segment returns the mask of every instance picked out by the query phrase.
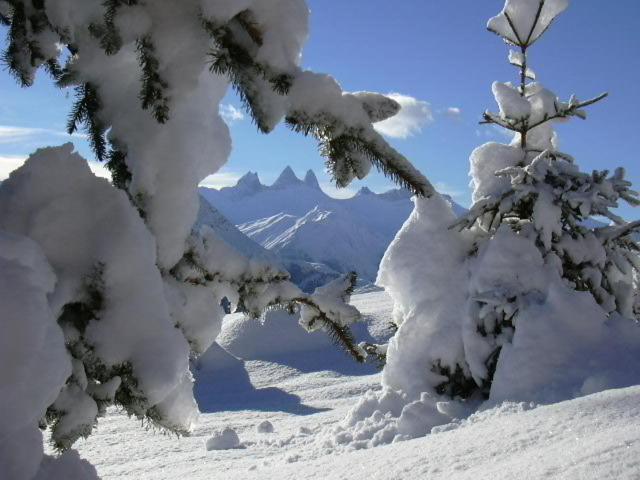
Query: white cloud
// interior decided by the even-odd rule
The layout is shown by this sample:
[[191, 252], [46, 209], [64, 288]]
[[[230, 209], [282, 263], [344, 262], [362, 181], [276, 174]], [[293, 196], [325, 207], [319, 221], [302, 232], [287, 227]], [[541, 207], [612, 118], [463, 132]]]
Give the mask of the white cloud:
[[338, 188], [333, 184], [328, 182], [324, 182], [320, 184], [322, 190], [328, 195], [333, 198], [342, 199], [347, 199], [353, 197], [357, 192], [353, 188], [349, 187], [342, 188]]
[[386, 95], [398, 102], [402, 108], [398, 114], [384, 121], [374, 124], [374, 128], [380, 133], [388, 137], [403, 139], [413, 136], [421, 132], [423, 127], [434, 122], [433, 112], [429, 103], [415, 98], [397, 93], [391, 93]]
[[236, 123], [236, 122], [244, 120], [245, 116], [241, 110], [230, 104], [221, 104], [219, 108], [219, 112], [224, 121], [229, 125]]
[[218, 189], [225, 187], [234, 186], [241, 177], [242, 176], [238, 174], [233, 172], [219, 172], [205, 178], [198, 186]]
[[0, 156], [0, 180], [4, 180], [9, 177], [9, 174], [14, 170], [21, 166], [26, 160], [26, 156]]
[[94, 174], [98, 177], [105, 178], [111, 181], [111, 174], [109, 170], [101, 163], [92, 161], [88, 161], [89, 167]]
[[462, 110], [458, 107], [448, 107], [445, 111], [446, 115], [451, 118], [456, 119], [458, 119], [462, 114]]
[[84, 137], [84, 135], [76, 134], [70, 135], [63, 131], [51, 129], [12, 126], [0, 125], [0, 144], [7, 144], [22, 143], [34, 140], [37, 137], [45, 136], [74, 137]]

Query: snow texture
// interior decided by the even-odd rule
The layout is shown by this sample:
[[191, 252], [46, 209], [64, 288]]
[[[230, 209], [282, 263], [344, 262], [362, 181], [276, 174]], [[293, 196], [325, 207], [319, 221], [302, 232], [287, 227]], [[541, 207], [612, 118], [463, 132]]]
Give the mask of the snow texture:
[[531, 105], [527, 99], [520, 95], [520, 92], [512, 84], [508, 83], [494, 82], [492, 88], [494, 96], [500, 108], [500, 115], [505, 119], [520, 120], [527, 120], [531, 113]]
[[0, 464], [6, 478], [29, 479], [35, 475], [43, 458], [42, 437], [38, 424], [48, 407], [55, 399], [71, 371], [71, 364], [66, 354], [63, 335], [57, 325], [48, 298], [55, 288], [56, 276], [42, 251], [35, 242], [25, 237], [0, 229], [0, 302], [2, 306], [3, 334], [0, 339]]
[[[86, 332], [87, 341], [93, 346], [96, 356], [108, 367], [129, 362], [150, 404], [157, 405], [171, 393], [188, 373], [188, 345], [172, 321], [164, 297], [163, 283], [157, 265], [153, 238], [123, 192], [115, 190], [106, 180], [95, 177], [83, 159], [73, 152], [72, 143], [58, 148], [41, 149], [32, 156], [0, 186], [0, 228], [15, 234], [24, 235], [38, 242], [57, 277], [57, 283], [50, 296], [52, 310], [57, 313], [67, 304], [81, 300], [83, 279], [92, 274], [97, 265], [102, 265], [105, 305], [99, 318], [89, 323]], [[154, 353], [163, 350], [161, 358]], [[194, 409], [194, 405], [184, 405], [188, 409]]]
[[[280, 408], [271, 408], [257, 398], [248, 408], [238, 409], [233, 404], [248, 391], [240, 391], [218, 410], [203, 413], [192, 435], [181, 439], [142, 430], [136, 423], [117, 411], [110, 411], [98, 432], [78, 444], [81, 454], [98, 466], [104, 480], [126, 477], [159, 480], [182, 478], [201, 480], [220, 477], [232, 480], [273, 479], [339, 479], [347, 472], [354, 480], [432, 478], [436, 480], [489, 478], [510, 479], [526, 474], [530, 479], [563, 478], [583, 478], [589, 480], [605, 478], [634, 479], [640, 470], [638, 459], [640, 452], [638, 387], [606, 391], [547, 406], [508, 402], [497, 404], [437, 428], [429, 436], [366, 450], [327, 444], [328, 430], [340, 422], [365, 390], [379, 387], [380, 375], [346, 375], [330, 371], [302, 371], [285, 364], [269, 362], [247, 362], [248, 375], [255, 390], [268, 388], [289, 395], [290, 404], [280, 401]], [[245, 448], [222, 451], [206, 451], [205, 444], [211, 433], [233, 427]], [[354, 301], [366, 311], [392, 309], [389, 299], [379, 304], [376, 294], [354, 295]], [[257, 432], [256, 425], [266, 420], [277, 426], [277, 432], [267, 435]], [[239, 382], [239, 376], [228, 376], [231, 387]]]

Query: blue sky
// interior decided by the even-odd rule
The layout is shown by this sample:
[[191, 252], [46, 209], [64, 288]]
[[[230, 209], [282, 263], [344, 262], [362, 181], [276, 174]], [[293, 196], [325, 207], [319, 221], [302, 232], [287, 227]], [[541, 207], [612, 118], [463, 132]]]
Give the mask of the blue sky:
[[[502, 133], [491, 127], [477, 125], [483, 110], [496, 108], [490, 91], [491, 82], [515, 80], [515, 70], [506, 63], [508, 48], [485, 28], [487, 19], [501, 10], [503, 0], [308, 0], [311, 10], [311, 35], [304, 53], [304, 67], [333, 74], [348, 91], [365, 90], [387, 93], [396, 92], [412, 98], [412, 116], [393, 127], [414, 127], [408, 138], [390, 138], [391, 143], [416, 164], [442, 190], [453, 195], [462, 205], [470, 202], [467, 171], [469, 153], [486, 140], [507, 141]], [[575, 93], [583, 99], [608, 90], [610, 98], [590, 108], [588, 121], [575, 120], [559, 127], [562, 149], [574, 156], [585, 171], [625, 166], [630, 180], [640, 188], [640, 160], [635, 142], [640, 128], [640, 95], [638, 86], [640, 73], [640, 0], [574, 0], [568, 10], [530, 52], [532, 64], [542, 82], [564, 99]], [[67, 141], [62, 133], [70, 101], [64, 93], [54, 89], [44, 74], [32, 89], [20, 89], [6, 73], [0, 75], [0, 176], [37, 146]], [[218, 185], [231, 183], [248, 170], [257, 171], [264, 183], [271, 183], [287, 163], [300, 175], [312, 167], [324, 183], [330, 182], [313, 140], [291, 133], [283, 125], [267, 136], [258, 133], [247, 117], [230, 122], [235, 147], [227, 167], [211, 183]], [[381, 192], [392, 185], [380, 174], [373, 174], [340, 195], [346, 195], [364, 185]], [[231, 93], [226, 99], [228, 113], [241, 106]], [[81, 137], [72, 139], [84, 154], [90, 155]], [[621, 212], [627, 217], [639, 217], [627, 207]]]

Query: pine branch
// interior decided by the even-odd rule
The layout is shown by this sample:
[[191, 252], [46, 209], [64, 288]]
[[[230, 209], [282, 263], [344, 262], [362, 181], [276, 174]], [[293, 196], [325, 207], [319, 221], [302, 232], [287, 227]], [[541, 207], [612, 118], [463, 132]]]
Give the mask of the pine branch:
[[210, 70], [219, 75], [225, 75], [229, 78], [232, 85], [252, 119], [262, 133], [268, 133], [274, 128], [268, 120], [266, 109], [261, 103], [260, 93], [261, 89], [260, 82], [267, 82], [273, 91], [281, 95], [287, 94], [293, 82], [293, 77], [285, 72], [277, 72], [267, 65], [256, 62], [252, 53], [238, 38], [239, 32], [245, 32], [256, 49], [262, 44], [262, 35], [258, 25], [252, 21], [249, 10], [239, 13], [232, 21], [225, 25], [218, 25], [203, 18], [202, 23], [205, 30], [216, 43], [216, 48], [210, 51]]
[[8, 45], [2, 56], [2, 61], [7, 67], [9, 71], [24, 88], [33, 85], [33, 72], [29, 65], [25, 65], [23, 59], [26, 58], [31, 58], [32, 54], [29, 47], [27, 24], [27, 19], [24, 2], [13, 2], [12, 7], [11, 18], [5, 18], [10, 27], [8, 32], [7, 41]]
[[[322, 306], [314, 299], [314, 295], [305, 294], [297, 287], [289, 282], [289, 275], [285, 272], [277, 272], [260, 276], [242, 275], [238, 278], [229, 278], [221, 272], [211, 272], [205, 267], [195, 251], [189, 250], [184, 255], [180, 262], [171, 270], [170, 274], [179, 281], [184, 281], [195, 285], [206, 286], [214, 286], [218, 284], [226, 284], [234, 288], [239, 293], [238, 308], [252, 318], [259, 318], [267, 311], [273, 308], [283, 308], [293, 313], [302, 306], [310, 309], [313, 314], [312, 318], [307, 324], [310, 329], [318, 325], [326, 332], [334, 344], [338, 345], [352, 356], [357, 362], [362, 363], [365, 359], [363, 352], [356, 344], [352, 333], [348, 325], [341, 324], [332, 318], [332, 314], [324, 310]], [[258, 308], [253, 299], [255, 292], [262, 292], [266, 285], [279, 285], [286, 288], [278, 289], [279, 292], [290, 292], [285, 296], [279, 295], [269, 300], [266, 304], [262, 303]], [[357, 276], [354, 271], [344, 276], [345, 285], [339, 298], [345, 303], [353, 292], [357, 281]], [[197, 275], [188, 273], [190, 271]]]
[[388, 344], [382, 345], [365, 342], [361, 342], [358, 346], [360, 350], [364, 351], [367, 355], [367, 359], [370, 358], [374, 359], [376, 366], [379, 370], [382, 370], [386, 364], [387, 356], [387, 350]]
[[599, 239], [603, 241], [609, 241], [616, 240], [640, 230], [640, 221], [635, 221], [619, 225], [596, 228], [594, 232]]
[[98, 117], [102, 108], [102, 104], [96, 88], [93, 84], [87, 82], [75, 88], [75, 100], [68, 118], [67, 127], [67, 133], [71, 135], [81, 127], [88, 133], [90, 143], [96, 157], [100, 161], [104, 161], [107, 151], [105, 136], [106, 127]]
[[[313, 135], [318, 141], [321, 154], [327, 158], [327, 164], [338, 186], [344, 187], [355, 177], [362, 178], [366, 173], [363, 163], [363, 158], [397, 183], [419, 195], [430, 196], [434, 189], [422, 174], [401, 155], [393, 149], [372, 129], [350, 127], [328, 112], [324, 112], [311, 119], [304, 112], [288, 111], [285, 120], [291, 129], [305, 135]], [[203, 27], [216, 43], [216, 48], [210, 52], [210, 71], [228, 77], [246, 109], [261, 132], [268, 133], [274, 128], [273, 119], [269, 118], [268, 109], [263, 104], [264, 87], [265, 81], [273, 91], [281, 95], [287, 95], [295, 80], [293, 73], [275, 71], [268, 65], [255, 61], [255, 53], [262, 43], [262, 33], [260, 27], [253, 19], [249, 10], [242, 12], [226, 25], [218, 25], [206, 19], [202, 19]]]
[[130, 172], [126, 163], [126, 155], [123, 151], [116, 148], [111, 148], [108, 154], [108, 160], [105, 165], [111, 174], [112, 184], [118, 188], [127, 191], [132, 178], [131, 172]]
[[290, 112], [285, 119], [286, 124], [294, 131], [303, 135], [315, 137], [319, 143], [319, 151], [327, 160], [328, 169], [332, 174], [337, 186], [342, 187], [346, 186], [353, 177], [359, 177], [358, 165], [363, 157], [370, 162], [386, 176], [398, 184], [420, 196], [430, 197], [434, 191], [433, 187], [425, 177], [404, 157], [386, 143], [378, 133], [372, 130], [368, 131], [361, 127], [349, 127], [343, 121], [327, 112], [311, 117], [303, 112]]
[[142, 85], [140, 95], [143, 109], [151, 109], [156, 120], [160, 123], [165, 123], [169, 118], [169, 99], [165, 92], [168, 88], [168, 84], [161, 76], [159, 72], [159, 62], [155, 55], [155, 49], [149, 36], [145, 36], [137, 41], [137, 48], [142, 74]]
[[91, 34], [100, 41], [100, 45], [107, 55], [115, 55], [122, 47], [122, 39], [115, 24], [115, 19], [120, 8], [124, 6], [132, 6], [138, 4], [138, 0], [105, 0], [103, 4], [105, 11], [103, 18], [103, 24], [90, 24], [88, 28]]
[[315, 315], [308, 325], [310, 327], [315, 327], [318, 323], [328, 335], [331, 340], [336, 346], [340, 347], [355, 359], [359, 363], [365, 363], [366, 357], [361, 349], [356, 345], [354, 337], [348, 325], [340, 325], [331, 319], [311, 297], [299, 297], [291, 300], [292, 302], [307, 306], [315, 311]]
[[486, 111], [483, 115], [483, 121], [479, 122], [481, 124], [496, 124], [504, 128], [517, 133], [525, 134], [529, 131], [550, 121], [562, 118], [566, 118], [574, 116], [584, 119], [586, 115], [580, 109], [594, 104], [602, 100], [609, 95], [605, 92], [589, 100], [582, 102], [577, 102], [574, 98], [564, 107], [556, 105], [556, 113], [552, 115], [545, 114], [542, 119], [532, 124], [528, 124], [528, 119], [506, 119], [497, 114]]

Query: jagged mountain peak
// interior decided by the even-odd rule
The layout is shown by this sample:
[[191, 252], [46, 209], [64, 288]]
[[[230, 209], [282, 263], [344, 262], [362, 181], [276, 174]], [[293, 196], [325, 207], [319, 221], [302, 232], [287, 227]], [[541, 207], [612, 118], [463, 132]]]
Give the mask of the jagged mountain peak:
[[356, 194], [357, 196], [370, 195], [374, 195], [374, 192], [369, 189], [368, 187], [364, 186], [360, 188], [360, 189]]
[[237, 181], [236, 186], [250, 189], [255, 190], [261, 188], [263, 186], [258, 176], [257, 172], [253, 172], [249, 171], [244, 175]]
[[309, 169], [306, 173], [303, 182], [310, 187], [318, 189], [320, 189], [320, 186], [317, 178], [313, 170]]
[[286, 166], [272, 186], [274, 188], [282, 188], [294, 185], [298, 185], [302, 183], [302, 181], [296, 175], [293, 170], [290, 166]]

